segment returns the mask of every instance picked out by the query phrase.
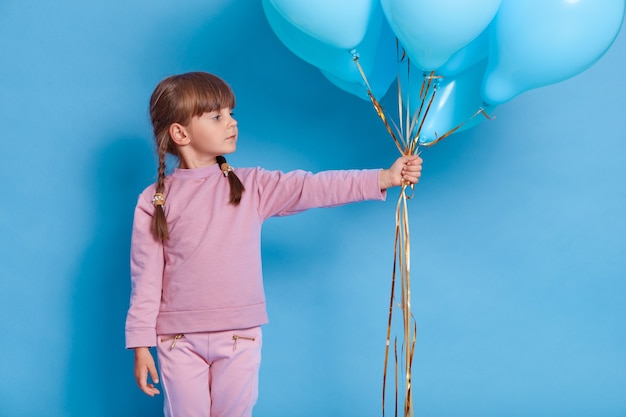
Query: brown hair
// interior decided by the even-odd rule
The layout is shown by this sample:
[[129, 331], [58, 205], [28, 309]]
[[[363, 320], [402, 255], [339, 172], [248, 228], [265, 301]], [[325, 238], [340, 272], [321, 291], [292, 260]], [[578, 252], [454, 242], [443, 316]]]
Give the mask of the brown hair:
[[[150, 115], [152, 123], [158, 158], [158, 175], [155, 194], [163, 195], [165, 187], [165, 159], [167, 153], [180, 157], [177, 149], [169, 134], [169, 128], [173, 123], [188, 124], [193, 116], [200, 116], [205, 113], [235, 107], [235, 98], [231, 89], [220, 77], [204, 72], [192, 72], [164, 78], [156, 87], [150, 99]], [[169, 234], [162, 201], [155, 197], [155, 212], [152, 225], [152, 233], [157, 239], [164, 240], [169, 239]], [[231, 189], [230, 196], [230, 203], [238, 206], [244, 188], [241, 182], [231, 169], [227, 174]]]

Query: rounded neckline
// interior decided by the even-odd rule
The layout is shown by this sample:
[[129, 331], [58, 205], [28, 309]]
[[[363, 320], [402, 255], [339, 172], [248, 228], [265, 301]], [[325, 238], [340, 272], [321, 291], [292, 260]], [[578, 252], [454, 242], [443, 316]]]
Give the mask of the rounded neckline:
[[220, 172], [220, 169], [217, 163], [211, 165], [203, 167], [186, 169], [176, 168], [172, 174], [173, 177], [182, 178], [202, 178], [207, 177], [215, 173]]

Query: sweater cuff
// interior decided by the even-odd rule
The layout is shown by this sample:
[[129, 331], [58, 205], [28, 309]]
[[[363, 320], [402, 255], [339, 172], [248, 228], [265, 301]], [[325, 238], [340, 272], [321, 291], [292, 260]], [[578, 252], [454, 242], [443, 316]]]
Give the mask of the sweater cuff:
[[151, 347], [156, 346], [157, 337], [156, 334], [156, 330], [153, 328], [135, 328], [133, 329], [126, 329], [126, 348], [130, 349], [138, 347]]
[[382, 169], [374, 169], [368, 171], [369, 176], [366, 183], [367, 187], [364, 191], [366, 201], [367, 200], [377, 200], [384, 201], [386, 200], [387, 192], [386, 190], [380, 190], [380, 176]]

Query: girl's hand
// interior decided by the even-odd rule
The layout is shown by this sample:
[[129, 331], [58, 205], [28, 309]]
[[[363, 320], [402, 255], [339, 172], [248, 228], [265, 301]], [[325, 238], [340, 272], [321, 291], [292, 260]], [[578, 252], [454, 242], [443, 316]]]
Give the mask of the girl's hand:
[[158, 375], [153, 357], [148, 348], [146, 347], [139, 347], [134, 349], [135, 354], [134, 365], [134, 372], [137, 384], [144, 393], [152, 397], [161, 392], [152, 384], [148, 383], [148, 373], [151, 379], [155, 384], [159, 382]]
[[399, 186], [405, 184], [415, 184], [418, 182], [421, 175], [422, 167], [422, 159], [416, 155], [411, 155], [409, 156], [403, 156], [397, 159], [389, 169], [381, 170], [380, 177], [380, 189], [383, 190], [395, 186]]

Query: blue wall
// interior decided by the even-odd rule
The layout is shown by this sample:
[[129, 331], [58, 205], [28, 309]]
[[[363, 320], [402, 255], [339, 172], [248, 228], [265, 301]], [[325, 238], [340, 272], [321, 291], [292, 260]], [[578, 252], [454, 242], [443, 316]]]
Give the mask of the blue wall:
[[[162, 400], [145, 397], [134, 385], [131, 353], [123, 349], [123, 329], [129, 291], [128, 265], [129, 235], [136, 195], [156, 177], [146, 102], [155, 84], [166, 75], [191, 70], [207, 70], [225, 77], [237, 92], [241, 147], [230, 161], [236, 166], [256, 165], [282, 170], [378, 167], [392, 163], [397, 151], [368, 103], [341, 92], [284, 48], [267, 26], [258, 0], [59, 2], [12, 0], [0, 4], [0, 118], [2, 125], [0, 228], [1, 267], [0, 272], [0, 417], [155, 416]], [[573, 79], [527, 93], [496, 109], [496, 119], [450, 138], [425, 152], [424, 176], [410, 205], [413, 249], [413, 306], [419, 330], [414, 371], [416, 416], [626, 416], [626, 163], [626, 80], [626, 34], [622, 33], [610, 51], [591, 69]], [[306, 416], [379, 416], [396, 192], [384, 203], [371, 202], [268, 221], [264, 236], [264, 263], [271, 324], [265, 327], [265, 343], [257, 417]]]

